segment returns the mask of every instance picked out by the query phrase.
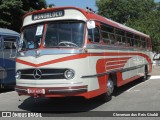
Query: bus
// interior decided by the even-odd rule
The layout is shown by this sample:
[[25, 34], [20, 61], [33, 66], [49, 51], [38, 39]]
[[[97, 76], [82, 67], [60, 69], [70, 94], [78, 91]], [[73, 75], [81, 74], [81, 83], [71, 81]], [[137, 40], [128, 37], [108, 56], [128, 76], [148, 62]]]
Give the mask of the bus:
[[15, 65], [16, 49], [16, 44], [20, 36], [20, 34], [12, 30], [4, 28], [0, 28], [0, 89], [9, 88], [14, 88], [15, 84], [16, 86], [15, 71]]
[[21, 31], [21, 36], [19, 42], [16, 63], [16, 87], [15, 89], [19, 95], [24, 95], [31, 96], [35, 98], [40, 97], [55, 97], [80, 96], [89, 99], [98, 96], [103, 101], [109, 101], [111, 98], [115, 87], [119, 87], [141, 77], [145, 80], [147, 79], [147, 75], [151, 73], [152, 69], [152, 63], [151, 54], [152, 48], [151, 39], [148, 35], [118, 23], [94, 13], [88, 9], [84, 9], [68, 6], [70, 7], [58, 7], [31, 12], [26, 14], [23, 18], [23, 25]]

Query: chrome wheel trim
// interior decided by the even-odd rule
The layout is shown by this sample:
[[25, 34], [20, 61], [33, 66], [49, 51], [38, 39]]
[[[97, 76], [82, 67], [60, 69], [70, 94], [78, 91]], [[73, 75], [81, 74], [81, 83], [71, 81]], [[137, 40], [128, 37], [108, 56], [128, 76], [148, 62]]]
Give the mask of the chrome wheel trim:
[[114, 88], [114, 84], [112, 80], [109, 79], [107, 85], [107, 94], [110, 96], [113, 92]]

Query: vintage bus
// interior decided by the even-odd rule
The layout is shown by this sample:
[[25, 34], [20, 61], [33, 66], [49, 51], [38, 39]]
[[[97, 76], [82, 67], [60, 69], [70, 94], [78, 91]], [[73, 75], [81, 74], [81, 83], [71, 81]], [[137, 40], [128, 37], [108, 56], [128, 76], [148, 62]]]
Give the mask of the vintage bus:
[[20, 34], [12, 30], [7, 29], [3, 28], [0, 28], [0, 89], [5, 88], [14, 88], [15, 84], [16, 84], [15, 75], [15, 65], [16, 49], [16, 43], [18, 40], [20, 36]]
[[32, 12], [25, 15], [23, 19], [23, 23], [20, 41], [19, 42], [18, 54], [16, 60], [16, 90], [19, 95], [26, 95], [35, 97], [56, 97], [77, 96], [81, 96], [87, 99], [98, 96], [102, 100], [106, 101], [110, 100], [115, 86], [119, 87], [141, 77], [145, 80], [152, 69], [151, 49], [152, 50], [151, 40], [149, 36], [143, 33], [98, 15], [87, 9], [86, 10], [74, 7], [56, 7]]

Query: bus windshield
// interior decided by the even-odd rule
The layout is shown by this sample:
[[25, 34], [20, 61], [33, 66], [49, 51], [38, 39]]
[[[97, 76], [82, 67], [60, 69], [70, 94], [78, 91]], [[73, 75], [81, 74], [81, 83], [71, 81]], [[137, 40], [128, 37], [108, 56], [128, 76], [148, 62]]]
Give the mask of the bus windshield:
[[[22, 44], [22, 49], [24, 50], [31, 49], [35, 49], [39, 48], [40, 44], [42, 43], [44, 48], [52, 48], [69, 47], [82, 47], [84, 40], [84, 22], [76, 21], [60, 21], [58, 22], [51, 22], [47, 23], [47, 26], [45, 32], [44, 29], [44, 25], [42, 24], [34, 25], [24, 28], [22, 34], [21, 33], [21, 38], [20, 40]], [[43, 39], [42, 41], [42, 36], [44, 33], [44, 41]], [[41, 42], [43, 41], [43, 43]]]
[[57, 22], [49, 23], [47, 28], [45, 40], [45, 47], [49, 48], [52, 47], [82, 47], [84, 36], [84, 24], [83, 22], [79, 22], [67, 21], [69, 22], [65, 21], [67, 22]]
[[42, 38], [43, 30], [44, 25], [32, 25], [34, 26], [30, 26], [25, 28], [24, 29], [21, 35], [20, 42], [24, 44], [22, 44], [22, 49], [25, 50], [30, 49], [34, 49], [39, 48], [39, 47], [41, 43]]

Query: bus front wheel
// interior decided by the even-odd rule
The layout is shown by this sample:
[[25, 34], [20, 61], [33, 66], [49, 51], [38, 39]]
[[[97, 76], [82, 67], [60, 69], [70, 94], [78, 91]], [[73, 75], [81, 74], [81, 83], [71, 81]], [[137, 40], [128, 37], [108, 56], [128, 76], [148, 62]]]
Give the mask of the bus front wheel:
[[109, 78], [106, 86], [107, 88], [107, 92], [101, 95], [100, 97], [101, 101], [106, 102], [110, 101], [112, 98], [112, 94], [114, 90], [114, 84], [111, 78]]
[[146, 81], [148, 78], [148, 68], [149, 67], [145, 66], [144, 73], [144, 75], [142, 79], [142, 82]]

